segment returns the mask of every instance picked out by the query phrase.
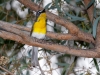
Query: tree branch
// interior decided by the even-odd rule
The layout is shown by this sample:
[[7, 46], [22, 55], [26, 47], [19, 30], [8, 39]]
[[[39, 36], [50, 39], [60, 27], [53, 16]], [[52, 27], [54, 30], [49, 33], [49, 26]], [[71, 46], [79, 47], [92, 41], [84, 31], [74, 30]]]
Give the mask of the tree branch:
[[[92, 35], [88, 33], [86, 33], [80, 30], [77, 26], [70, 22], [61, 17], [58, 16], [48, 11], [46, 11], [47, 17], [48, 19], [54, 22], [63, 26], [67, 28], [71, 34], [79, 38], [80, 39], [84, 39], [84, 37], [86, 41], [86, 39], [90, 42], [95, 43], [95, 42]], [[30, 8], [30, 9], [34, 11], [38, 11], [39, 10], [38, 5], [34, 3], [29, 0], [17, 0], [20, 2], [25, 5], [25, 6]], [[43, 9], [41, 6], [40, 9]]]
[[[53, 39], [58, 39], [58, 40], [81, 40], [81, 41], [84, 41], [90, 43], [92, 42], [90, 40], [92, 40], [91, 38], [89, 38], [88, 35], [87, 38], [84, 37], [83, 39], [81, 39], [83, 37], [81, 36], [82, 34], [79, 34], [78, 37], [74, 35], [71, 34], [55, 33], [54, 32], [47, 32], [47, 34], [46, 35], [47, 37], [53, 38]], [[10, 31], [10, 32], [15, 32], [15, 33], [19, 31], [15, 31], [16, 29], [22, 30], [22, 31], [26, 31], [30, 33], [31, 29], [23, 26], [21, 26], [16, 24], [11, 24], [11, 23], [3, 22], [3, 21], [0, 21], [0, 28], [5, 28], [7, 31]], [[13, 26], [14, 30], [11, 29], [9, 29], [9, 26], [10, 26], [10, 28], [12, 28]], [[30, 35], [28, 34], [28, 35]], [[20, 33], [19, 34], [20, 34]], [[79, 38], [78, 38], [79, 37]], [[89, 39], [90, 39], [90, 40]]]
[[[44, 41], [46, 40], [41, 40], [34, 38], [33, 38], [29, 36], [30, 30], [30, 28], [28, 28], [14, 24], [11, 24], [6, 22], [0, 21], [0, 37], [5, 38], [3, 39], [8, 39], [13, 40], [19, 42], [23, 44], [26, 44], [34, 46], [41, 47], [47, 49], [56, 51], [65, 53], [77, 56], [91, 57], [93, 58], [100, 57], [100, 53], [98, 52], [97, 48], [99, 49], [97, 45], [96, 48], [97, 49], [75, 49], [65, 46], [59, 44], [55, 44], [50, 42]], [[86, 33], [82, 31], [76, 26], [72, 23], [60, 17], [57, 17], [59, 16], [53, 14], [48, 11], [46, 12], [47, 14], [47, 18], [58, 24], [59, 24], [65, 27], [69, 30], [71, 34], [65, 34], [59, 33], [47, 32], [46, 36], [56, 39], [63, 40], [80, 40], [91, 43], [91, 42], [94, 43], [95, 43], [95, 42], [92, 35], [88, 33]], [[18, 0], [27, 7], [28, 7], [32, 10], [36, 10], [35, 11], [39, 10], [38, 7], [38, 5], [34, 3], [33, 3], [29, 0]], [[98, 42], [97, 40], [96, 42]]]
[[[82, 49], [77, 49], [69, 48], [69, 47], [58, 44], [53, 44], [55, 43], [48, 42], [44, 40], [40, 40], [35, 38], [33, 38], [29, 36], [29, 32], [25, 31], [24, 30], [23, 27], [19, 26], [15, 24], [14, 24], [13, 25], [9, 23], [0, 21], [0, 30], [1, 28], [0, 33], [0, 37], [5, 38], [3, 39], [8, 39], [13, 40], [19, 42], [23, 44], [26, 44], [34, 46], [41, 47], [47, 49], [56, 51], [65, 53], [77, 56], [92, 57], [96, 58], [94, 57], [100, 57], [100, 53], [96, 51], [94, 50], [96, 49], [84, 49], [86, 50]], [[16, 27], [14, 26], [15, 25], [16, 25], [17, 28], [13, 28]], [[19, 30], [22, 29], [23, 29], [23, 30]], [[26, 27], [25, 29], [27, 29]]]
[[0, 66], [0, 69], [4, 70], [6, 72], [11, 75], [15, 75], [14, 74], [4, 68]]

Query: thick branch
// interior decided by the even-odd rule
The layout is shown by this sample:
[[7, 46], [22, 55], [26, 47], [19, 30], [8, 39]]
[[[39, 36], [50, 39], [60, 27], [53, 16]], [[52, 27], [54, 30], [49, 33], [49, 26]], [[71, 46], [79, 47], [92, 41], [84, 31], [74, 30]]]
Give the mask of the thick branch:
[[[71, 34], [79, 38], [80, 39], [85, 39], [83, 38], [89, 39], [87, 40], [91, 42], [94, 43], [94, 40], [91, 34], [86, 34], [88, 33], [83, 32], [80, 30], [79, 29], [77, 26], [70, 22], [61, 17], [59, 17], [56, 15], [48, 11], [46, 12], [47, 14], [47, 18], [58, 24], [59, 24], [67, 28]], [[34, 3], [29, 0], [17, 0], [19, 1], [27, 7], [28, 7], [32, 10], [37, 11], [39, 10], [38, 5]], [[44, 8], [39, 8], [42, 9]], [[81, 34], [81, 35], [80, 36], [80, 34]]]
[[[53, 32], [47, 32], [47, 34], [46, 35], [47, 37], [53, 38], [53, 39], [58, 39], [58, 40], [81, 40], [81, 41], [85, 41], [85, 42], [91, 43], [91, 41], [90, 40], [93, 40], [92, 39], [88, 37], [88, 39], [84, 37], [83, 39], [81, 39], [83, 37], [81, 36], [82, 34], [79, 34], [78, 37], [71, 34], [63, 34], [63, 33], [53, 33]], [[11, 24], [6, 22], [0, 21], [0, 28], [5, 29], [8, 31], [17, 33], [17, 31], [14, 30], [18, 29], [24, 31], [30, 32], [31, 30], [30, 28], [27, 28], [28, 27], [20, 26], [21, 25]], [[9, 29], [9, 27], [12, 28], [12, 27], [15, 28], [13, 31], [12, 29]], [[20, 33], [19, 33], [20, 34]], [[29, 34], [28, 35], [29, 35]], [[79, 37], [79, 38], [78, 38]], [[90, 39], [90, 40], [89, 39]]]
[[[16, 41], [22, 43], [22, 44], [26, 44], [34, 46], [41, 47], [47, 49], [56, 51], [65, 53], [77, 56], [91, 57], [95, 58], [96, 57], [100, 57], [100, 53], [95, 51], [96, 50], [90, 49], [85, 49], [87, 50], [79, 49], [73, 49], [66, 46], [61, 45], [52, 43], [51, 42], [47, 42], [43, 40], [39, 40], [35, 38], [30, 37], [28, 32], [27, 34], [24, 30], [20, 30], [20, 26], [16, 25], [17, 26], [19, 27], [15, 28], [12, 26], [12, 27], [9, 25], [10, 23], [7, 24], [7, 22], [5, 23], [6, 22], [2, 22], [2, 24], [0, 20], [0, 28], [1, 28], [0, 33], [0, 37], [5, 38], [3, 39], [8, 39]], [[6, 28], [5, 26], [6, 24]]]
[[[61, 45], [52, 43], [51, 42], [47, 42], [43, 40], [38, 40], [40, 39], [33, 38], [29, 36], [30, 29], [28, 28], [22, 27], [17, 25], [13, 25], [9, 23], [0, 21], [0, 37], [5, 38], [3, 39], [8, 39], [16, 41], [21, 43], [30, 45], [40, 47], [47, 49], [56, 51], [65, 53], [77, 56], [91, 57], [93, 58], [100, 57], [100, 53], [96, 51], [98, 51], [99, 50], [92, 49], [85, 49], [87, 50], [79, 49], [73, 49], [66, 46]], [[54, 22], [66, 27], [70, 32], [72, 34], [63, 34], [59, 33], [59, 34], [57, 33], [47, 32], [46, 36], [51, 37], [57, 39], [65, 40], [66, 39], [70, 39], [71, 36], [71, 40], [75, 40], [79, 39], [87, 42], [91, 42], [95, 43], [94, 42], [92, 35], [88, 33], [83, 32], [80, 30], [79, 29], [79, 28], [72, 23], [62, 18], [47, 11], [47, 18], [53, 21]], [[34, 2], [33, 4], [30, 0], [19, 0], [21, 3], [33, 10], [37, 11], [38, 9], [38, 4], [37, 6]], [[97, 49], [97, 47], [95, 48]]]
[[69, 48], [66, 46], [64, 46], [56, 44], [49, 43], [45, 41], [36, 39], [34, 37], [34, 39], [28, 36], [26, 36], [28, 35], [23, 32], [21, 33], [19, 30], [19, 33], [23, 34], [25, 34], [20, 36], [21, 35], [17, 35], [13, 33], [8, 32], [1, 30], [0, 31], [0, 37], [5, 38], [3, 39], [8, 39], [16, 41], [21, 43], [30, 45], [40, 47], [47, 49], [53, 50], [56, 51], [65, 53], [77, 56], [91, 57], [92, 57], [96, 58], [94, 57], [100, 57], [100, 53], [93, 50], [90, 50], [86, 49], [88, 50], [77, 49], [73, 49]]

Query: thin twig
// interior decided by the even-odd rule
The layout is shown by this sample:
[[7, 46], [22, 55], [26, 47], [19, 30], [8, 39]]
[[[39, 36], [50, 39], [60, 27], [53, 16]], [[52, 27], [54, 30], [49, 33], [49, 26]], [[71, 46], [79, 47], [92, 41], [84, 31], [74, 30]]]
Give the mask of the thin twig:
[[38, 9], [40, 9], [40, 7], [43, 2], [43, 0], [41, 0], [41, 2], [39, 4]]
[[[43, 70], [41, 69], [40, 64], [39, 64], [39, 68], [41, 72], [42, 75], [45, 75]], [[39, 61], [37, 62], [39, 63]]]
[[0, 66], [0, 70], [1, 69], [10, 74], [11, 75], [15, 75], [6, 69]]

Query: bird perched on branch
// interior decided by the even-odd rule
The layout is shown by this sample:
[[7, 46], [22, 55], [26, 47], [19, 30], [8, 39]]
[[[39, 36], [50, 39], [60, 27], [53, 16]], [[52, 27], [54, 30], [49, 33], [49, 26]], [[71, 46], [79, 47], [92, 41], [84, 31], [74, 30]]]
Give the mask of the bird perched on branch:
[[[31, 31], [31, 35], [30, 33], [31, 36], [36, 38], [39, 39], [44, 39], [46, 34], [46, 14], [45, 9], [41, 10], [40, 10], [36, 12], [36, 21], [33, 25]], [[31, 63], [33, 67], [39, 66], [38, 57], [38, 47], [33, 47], [31, 61]]]

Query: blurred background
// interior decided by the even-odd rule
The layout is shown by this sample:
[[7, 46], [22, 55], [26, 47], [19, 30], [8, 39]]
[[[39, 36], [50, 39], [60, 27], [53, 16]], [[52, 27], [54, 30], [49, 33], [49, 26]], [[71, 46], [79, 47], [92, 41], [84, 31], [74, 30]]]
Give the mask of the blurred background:
[[[69, 21], [75, 24], [81, 30], [85, 32], [92, 33], [95, 38], [96, 35], [96, 30], [97, 22], [99, 21], [100, 9], [100, 0], [88, 0], [90, 1], [87, 6], [86, 6], [84, 2], [86, 0], [30, 0], [33, 2], [37, 4], [41, 4], [40, 6], [53, 13], [56, 15], [60, 16]], [[41, 69], [42, 69], [45, 75], [99, 75], [99, 69], [100, 59], [98, 58], [92, 58], [78, 57], [62, 53], [53, 51], [51, 50], [47, 50], [42, 48], [38, 48], [39, 50], [38, 57]], [[24, 44], [19, 43], [12, 40], [5, 40], [2, 38], [0, 38], [0, 65], [2, 68], [0, 68], [0, 75], [11, 75], [9, 74], [3, 70], [1, 69], [4, 68], [8, 70], [14, 74], [15, 75], [41, 75], [41, 71], [39, 67], [31, 67], [30, 64], [32, 46], [31, 46]], [[8, 22], [14, 24], [16, 24], [24, 26], [31, 28], [34, 22], [35, 22], [35, 18], [36, 12], [31, 10], [22, 4], [17, 0], [0, 0], [0, 20]], [[66, 40], [59, 40], [53, 39], [46, 37], [46, 39], [59, 44], [71, 47], [72, 48], [88, 49], [92, 47], [92, 45], [88, 43], [82, 41]], [[60, 33], [68, 33], [68, 30], [64, 27], [53, 22], [49, 20], [47, 20], [47, 31], [50, 31]], [[94, 9], [93, 11], [94, 15], [94, 19], [93, 23], [89, 20], [88, 15], [86, 11], [91, 5], [94, 5]], [[93, 24], [95, 24], [94, 28], [90, 26]]]

